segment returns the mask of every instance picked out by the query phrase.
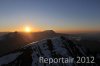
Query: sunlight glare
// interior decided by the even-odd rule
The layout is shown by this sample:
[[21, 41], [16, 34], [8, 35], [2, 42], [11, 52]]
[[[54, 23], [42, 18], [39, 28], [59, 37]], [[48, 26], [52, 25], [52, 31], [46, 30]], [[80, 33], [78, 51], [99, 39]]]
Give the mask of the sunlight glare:
[[25, 32], [31, 32], [31, 28], [27, 26], [26, 28], [25, 26]]

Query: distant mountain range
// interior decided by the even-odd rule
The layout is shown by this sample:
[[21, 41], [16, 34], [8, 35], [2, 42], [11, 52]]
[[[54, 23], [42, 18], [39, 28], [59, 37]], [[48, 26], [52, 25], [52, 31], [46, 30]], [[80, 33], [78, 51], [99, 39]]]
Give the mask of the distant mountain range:
[[[71, 40], [66, 37], [60, 36], [62, 37], [56, 37], [44, 39], [36, 42], [31, 42], [33, 43], [28, 44], [23, 47], [16, 50], [8, 53], [0, 57], [0, 66], [100, 66], [99, 64], [100, 60], [100, 56], [99, 55], [95, 56], [86, 48], [78, 44], [76, 44]], [[40, 62], [39, 59], [41, 57], [50, 59], [49, 58], [55, 59], [56, 57], [56, 59], [59, 58], [68, 58], [70, 57], [69, 61], [70, 60], [74, 58], [74, 59], [71, 64], [70, 62], [67, 63], [61, 63], [63, 62], [57, 63], [43, 63], [43, 61]], [[78, 63], [76, 62], [78, 62], [78, 58], [76, 57], [85, 57], [85, 58], [88, 57], [91, 58], [90, 61], [93, 62], [96, 62], [94, 63], [86, 63], [85, 64], [84, 59], [83, 60], [84, 63]], [[93, 60], [91, 57], [95, 57], [94, 58]], [[92, 61], [91, 60], [92, 59]]]
[[95, 52], [93, 53], [98, 52], [100, 53], [100, 47], [99, 49], [100, 43], [100, 33], [90, 33], [86, 34], [88, 33], [78, 34], [68, 34], [56, 33], [55, 31], [51, 30], [44, 30], [46, 31], [38, 32], [33, 32], [29, 33], [21, 32], [1, 32], [0, 35], [0, 55], [1, 55], [14, 50], [24, 46], [25, 45], [26, 45], [32, 42], [39, 41], [43, 39], [50, 38], [54, 37], [65, 36], [69, 38], [73, 41], [75, 41], [73, 40], [77, 41], [77, 43], [82, 45], [90, 49], [90, 51]]

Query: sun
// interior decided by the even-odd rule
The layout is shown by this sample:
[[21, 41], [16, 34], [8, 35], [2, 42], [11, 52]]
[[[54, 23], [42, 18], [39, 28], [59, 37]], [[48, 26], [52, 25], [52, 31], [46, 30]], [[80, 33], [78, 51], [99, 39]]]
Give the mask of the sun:
[[25, 32], [32, 32], [31, 28], [28, 26], [25, 27]]

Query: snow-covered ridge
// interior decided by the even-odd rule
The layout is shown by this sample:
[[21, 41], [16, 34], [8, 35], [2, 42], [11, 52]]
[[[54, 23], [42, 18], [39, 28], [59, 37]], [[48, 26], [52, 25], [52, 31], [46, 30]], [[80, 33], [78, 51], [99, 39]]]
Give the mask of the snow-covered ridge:
[[7, 64], [13, 61], [15, 60], [13, 59], [16, 59], [20, 54], [21, 56], [22, 52], [21, 53], [17, 52], [19, 53], [15, 53], [4, 56], [0, 58], [0, 65], [5, 64]]
[[[90, 54], [88, 50], [83, 47], [76, 44], [73, 44], [75, 43], [67, 38], [63, 37], [56, 37], [54, 38], [50, 38], [35, 42], [32, 43], [25, 46], [18, 50], [14, 53], [14, 51], [12, 54], [12, 52], [4, 56], [0, 57], [0, 65], [3, 66], [72, 66], [76, 65], [77, 66], [81, 66], [81, 65], [82, 64], [78, 64], [74, 63], [76, 62], [74, 59], [73, 63], [68, 63], [64, 64], [62, 63], [56, 64], [58, 63], [54, 64], [56, 63], [51, 64], [39, 63], [39, 57], [50, 58], [61, 58], [61, 57], [65, 58], [69, 57], [74, 58], [78, 56], [83, 56], [87, 57], [85, 56], [90, 56]], [[89, 64], [83, 64], [82, 66], [86, 66]], [[90, 64], [88, 65], [91, 66], [96, 65], [94, 64]]]

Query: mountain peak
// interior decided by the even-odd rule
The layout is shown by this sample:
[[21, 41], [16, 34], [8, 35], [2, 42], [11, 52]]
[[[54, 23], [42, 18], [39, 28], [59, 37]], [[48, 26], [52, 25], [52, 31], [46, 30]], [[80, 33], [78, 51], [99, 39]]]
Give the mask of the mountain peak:
[[46, 30], [41, 33], [50, 34], [51, 35], [56, 34], [56, 32], [52, 30]]
[[42, 32], [50, 32], [55, 33], [55, 31], [53, 30], [46, 30]]
[[[81, 64], [77, 64], [76, 62], [77, 62], [76, 60], [77, 56], [83, 57], [82, 56], [86, 57], [90, 56], [90, 54], [87, 49], [74, 43], [74, 42], [69, 39], [65, 37], [53, 37], [55, 38], [50, 38], [35, 42], [34, 42], [23, 47], [19, 49], [9, 53], [7, 55], [0, 57], [0, 65], [3, 66], [19, 66], [17, 65], [24, 66], [63, 66], [61, 65], [68, 66], [72, 66], [76, 65], [77, 66], [81, 66]], [[50, 62], [45, 63], [41, 61], [40, 62], [41, 58], [45, 58], [49, 59], [50, 58], [54, 59], [57, 58], [55, 59], [64, 58], [69, 58], [74, 60], [70, 63], [69, 62], [67, 63], [48, 63]], [[93, 66], [93, 64], [85, 64], [87, 65], [82, 64], [82, 66]]]

